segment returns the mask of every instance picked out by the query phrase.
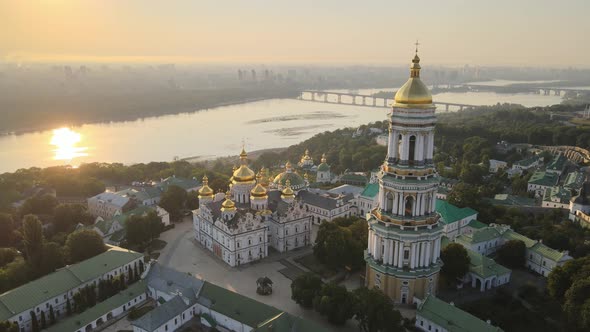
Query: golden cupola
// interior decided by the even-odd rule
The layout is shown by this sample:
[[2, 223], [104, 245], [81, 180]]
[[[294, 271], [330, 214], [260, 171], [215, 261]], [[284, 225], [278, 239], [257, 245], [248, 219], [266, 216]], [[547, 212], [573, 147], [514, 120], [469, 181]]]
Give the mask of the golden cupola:
[[283, 188], [281, 197], [284, 198], [290, 198], [294, 197], [294, 191], [292, 190], [290, 180], [286, 180], [285, 187]]
[[229, 190], [226, 193], [225, 200], [222, 204], [222, 206], [221, 210], [224, 211], [235, 211], [236, 209], [235, 204], [231, 199], [231, 194]]
[[214, 191], [208, 185], [208, 178], [205, 174], [202, 179], [203, 183], [202, 187], [198, 190], [198, 195], [199, 199], [208, 198], [212, 198], [214, 195]]
[[410, 77], [406, 83], [397, 91], [394, 98], [395, 102], [394, 107], [400, 107], [413, 108], [432, 107], [432, 95], [427, 87], [420, 78], [420, 59], [417, 53], [417, 48], [416, 53], [412, 61], [412, 64], [410, 68]]
[[250, 169], [247, 164], [247, 154], [243, 147], [241, 154], [240, 155], [240, 166], [236, 169], [234, 169], [232, 180], [233, 183], [253, 183], [255, 180], [255, 172]]
[[262, 177], [261, 173], [259, 173], [256, 178], [257, 179], [257, 183], [256, 185], [250, 192], [252, 198], [266, 198], [267, 196], [267, 190], [262, 184]]

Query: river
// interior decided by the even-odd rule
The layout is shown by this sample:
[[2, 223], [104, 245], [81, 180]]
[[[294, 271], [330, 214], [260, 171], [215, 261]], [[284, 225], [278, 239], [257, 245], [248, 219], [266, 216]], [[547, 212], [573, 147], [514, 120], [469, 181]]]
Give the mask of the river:
[[[105, 162], [119, 162], [127, 164], [154, 161], [170, 161], [176, 158], [190, 158], [194, 157], [211, 158], [238, 154], [244, 141], [247, 151], [283, 147], [298, 143], [318, 133], [345, 127], [354, 127], [371, 122], [380, 121], [386, 118], [387, 109], [333, 104], [327, 104], [288, 99], [275, 99], [221, 107], [189, 113], [148, 118], [134, 121], [92, 124], [16, 135], [0, 136], [0, 172], [11, 172], [20, 168], [68, 165], [76, 166], [81, 163], [98, 161]], [[542, 106], [560, 103], [560, 97], [529, 94], [499, 94], [487, 93], [445, 93], [434, 95], [434, 100], [479, 105], [490, 105], [499, 102], [519, 103], [528, 106]], [[367, 94], [390, 89], [359, 89], [358, 93]]]

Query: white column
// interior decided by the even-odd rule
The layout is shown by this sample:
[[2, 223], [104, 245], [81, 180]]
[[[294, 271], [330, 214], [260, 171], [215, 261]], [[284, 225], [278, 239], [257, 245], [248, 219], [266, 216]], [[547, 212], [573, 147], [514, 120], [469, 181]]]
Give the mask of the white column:
[[390, 242], [390, 250], [389, 261], [389, 265], [393, 265], [394, 263], [394, 258], [396, 253], [395, 252], [395, 241], [393, 240], [389, 240]]
[[388, 264], [390, 255], [389, 252], [390, 248], [390, 244], [389, 239], [384, 239], [384, 247], [383, 262], [384, 264]]
[[394, 241], [393, 259], [393, 266], [398, 266], [398, 262], [399, 252], [398, 254], [399, 246], [399, 241]]
[[434, 245], [435, 246], [433, 254], [433, 262], [434, 264], [437, 260], [440, 254], [440, 238], [436, 239]]
[[402, 134], [402, 141], [401, 152], [402, 154], [400, 158], [402, 160], [408, 160], [408, 155], [409, 157], [408, 151], [409, 147], [408, 140], [409, 135], [407, 134]]
[[395, 158], [395, 148], [394, 150], [395, 142], [395, 132], [390, 126], [389, 130], [388, 145], [388, 152], [387, 156], [390, 157]]
[[428, 147], [429, 145], [428, 152], [429, 150], [427, 159], [431, 159], [433, 158], [434, 140], [434, 133], [432, 132], [430, 132], [429, 138], [429, 142]]
[[420, 262], [419, 266], [421, 267], [425, 266], [425, 242], [420, 242]]
[[434, 192], [431, 193], [431, 198], [430, 211], [435, 211], [435, 205], [436, 197], [436, 193]]
[[398, 132], [394, 130], [393, 133], [394, 137], [393, 138], [393, 145], [392, 150], [393, 148], [393, 153], [394, 157], [398, 159], [400, 158], [399, 153], [399, 134]]
[[427, 199], [426, 200], [428, 193], [424, 193], [422, 194], [421, 195], [421, 208], [420, 215], [422, 215], [426, 214], [426, 210], [428, 209], [426, 205]]
[[404, 248], [404, 243], [400, 241], [399, 243], [398, 252], [398, 267], [401, 268], [403, 267]]
[[417, 214], [417, 207], [418, 203], [417, 194], [413, 199], [412, 216], [416, 216]]
[[381, 189], [380, 187], [379, 194], [379, 206], [383, 209], [385, 209], [385, 192], [382, 187]]
[[417, 156], [416, 160], [419, 161], [423, 160], [424, 158], [424, 136], [422, 133], [418, 133], [417, 137], [416, 146], [416, 156]]
[[382, 241], [381, 237], [377, 235], [376, 238], [376, 253], [377, 257], [376, 258], [377, 260], [382, 259]]
[[415, 243], [411, 243], [410, 250], [410, 268], [412, 269], [414, 268], [415, 254], [414, 256], [415, 248]]
[[399, 193], [397, 192], [395, 192], [393, 202], [394, 202], [392, 210], [392, 214], [397, 214], [397, 213], [399, 209]]
[[373, 236], [373, 232], [370, 228], [369, 230], [368, 235], [368, 253], [371, 254], [372, 254], [373, 246], [372, 248]]
[[397, 214], [403, 216], [404, 212], [404, 210], [405, 202], [403, 193], [399, 193], [399, 209]]
[[425, 264], [426, 266], [430, 265], [431, 255], [432, 249], [431, 245], [432, 241], [430, 239], [427, 243], [426, 254], [425, 260]]

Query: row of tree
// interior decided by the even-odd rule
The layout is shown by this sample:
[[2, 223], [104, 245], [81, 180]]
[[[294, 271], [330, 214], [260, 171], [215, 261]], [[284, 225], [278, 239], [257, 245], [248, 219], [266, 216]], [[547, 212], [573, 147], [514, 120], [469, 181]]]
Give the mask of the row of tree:
[[306, 273], [297, 277], [291, 284], [292, 299], [304, 308], [312, 308], [329, 320], [333, 324], [342, 325], [349, 319], [355, 317], [359, 324], [359, 328], [365, 332], [392, 331], [405, 331], [403, 319], [399, 311], [395, 310], [391, 301], [380, 289], [370, 289], [363, 287], [350, 292], [346, 288], [335, 283], [323, 283], [319, 277], [312, 273]]

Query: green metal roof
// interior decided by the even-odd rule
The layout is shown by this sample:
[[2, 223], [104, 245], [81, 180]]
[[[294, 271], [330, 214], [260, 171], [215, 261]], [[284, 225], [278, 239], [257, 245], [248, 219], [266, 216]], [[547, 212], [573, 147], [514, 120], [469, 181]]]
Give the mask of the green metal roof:
[[547, 201], [565, 204], [569, 202], [572, 196], [571, 190], [565, 188], [560, 186], [555, 186], [550, 189], [551, 190], [546, 190], [543, 196], [543, 201]]
[[470, 262], [469, 271], [485, 279], [492, 276], [501, 276], [511, 272], [511, 270], [495, 262], [494, 260], [480, 254], [472, 250], [467, 249], [468, 254], [470, 258]]
[[531, 198], [505, 194], [496, 194], [493, 199], [487, 198], [484, 199], [494, 205], [518, 206], [536, 206], [535, 200]]
[[553, 186], [557, 183], [558, 177], [558, 175], [554, 173], [542, 171], [535, 171], [527, 183], [532, 184], [546, 186]]
[[468, 225], [473, 228], [476, 229], [481, 229], [487, 227], [488, 227], [488, 225], [481, 222], [477, 220], [471, 220]]
[[528, 250], [530, 250], [544, 257], [556, 262], [560, 261], [563, 257], [567, 256], [565, 252], [561, 252], [557, 250], [551, 248], [539, 242], [535, 244]]
[[317, 171], [325, 172], [326, 171], [330, 171], [330, 167], [329, 165], [325, 163], [322, 163], [318, 166]]
[[86, 325], [92, 322], [116, 308], [132, 300], [141, 294], [147, 292], [147, 283], [142, 280], [136, 282], [124, 290], [102, 302], [97, 303], [94, 307], [89, 308], [80, 314], [61, 320], [56, 324], [45, 330], [46, 332], [76, 331], [80, 329], [84, 329]]
[[471, 234], [472, 241], [475, 243], [478, 243], [491, 240], [495, 238], [499, 238], [500, 237], [500, 233], [494, 228], [486, 227], [487, 228], [482, 228], [475, 231]]
[[546, 168], [548, 170], [556, 171], [560, 171], [561, 172], [564, 168], [567, 161], [567, 158], [561, 154], [559, 154], [552, 160]]
[[195, 179], [191, 179], [187, 178], [173, 176], [165, 179], [156, 185], [157, 187], [161, 188], [162, 191], [166, 191], [169, 186], [174, 185], [182, 188], [186, 190], [193, 188], [199, 187], [200, 183]]
[[379, 193], [379, 185], [376, 183], [370, 183], [366, 185], [360, 196], [366, 197], [373, 198]]
[[528, 248], [532, 247], [537, 241], [531, 239], [514, 231], [510, 229], [507, 229], [506, 231], [502, 233], [502, 237], [507, 240], [519, 240], [525, 243], [525, 246]]
[[6, 292], [0, 296], [0, 301], [9, 311], [0, 309], [0, 322], [62, 294], [78, 286], [87, 281], [98, 277], [137, 258], [142, 257], [142, 254], [117, 247], [110, 247], [107, 251], [84, 261], [61, 269], [21, 286]]
[[435, 323], [450, 332], [498, 332], [503, 330], [498, 327], [493, 326], [478, 318], [464, 311], [437, 298], [432, 295], [428, 295], [417, 307], [417, 314]]
[[568, 189], [580, 189], [585, 181], [586, 176], [583, 172], [575, 171], [568, 174], [564, 182], [564, 186]]
[[443, 200], [437, 199], [435, 208], [437, 212], [441, 215], [442, 221], [446, 224], [450, 224], [466, 218], [477, 214], [478, 212], [473, 209], [467, 207], [465, 208], [459, 208]]
[[276, 316], [283, 311], [267, 305], [247, 297], [205, 281], [203, 287], [199, 295], [199, 302], [205, 303], [202, 298], [206, 298], [210, 309], [243, 323], [251, 327], [255, 327], [269, 319]]
[[528, 158], [515, 162], [515, 165], [524, 166], [524, 167], [529, 166], [538, 161], [539, 157], [536, 155], [529, 158]]

